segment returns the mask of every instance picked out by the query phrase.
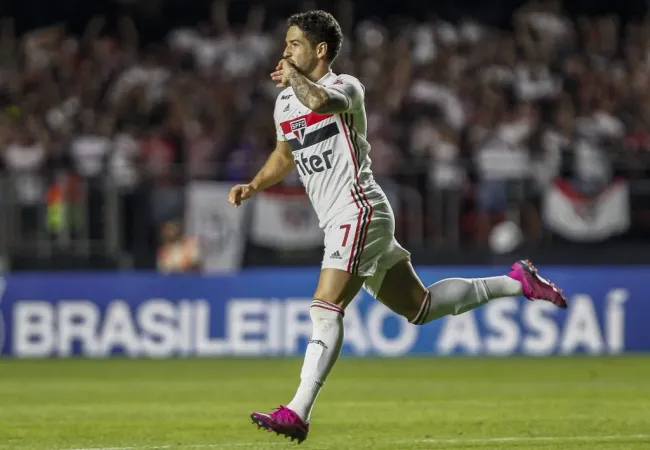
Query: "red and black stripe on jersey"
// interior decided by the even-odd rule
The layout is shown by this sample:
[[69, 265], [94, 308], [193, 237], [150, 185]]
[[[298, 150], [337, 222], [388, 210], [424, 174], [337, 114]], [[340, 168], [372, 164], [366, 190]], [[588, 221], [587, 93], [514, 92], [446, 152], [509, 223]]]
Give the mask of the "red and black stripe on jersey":
[[359, 181], [359, 167], [361, 152], [357, 139], [358, 135], [354, 125], [354, 116], [350, 114], [341, 114], [341, 121], [346, 131], [346, 138], [353, 164], [355, 182], [352, 187], [351, 194], [353, 200], [358, 209], [357, 221], [353, 241], [353, 246], [348, 264], [347, 272], [355, 274], [358, 273], [360, 268], [362, 254], [364, 250], [369, 227], [373, 214], [373, 208], [368, 199]]
[[[287, 140], [293, 151], [297, 151], [317, 144], [335, 136], [340, 133], [338, 125], [334, 122], [310, 132], [306, 132], [307, 128], [332, 117], [332, 114], [320, 114], [312, 112], [280, 123], [281, 127], [285, 137], [291, 136], [295, 136], [295, 138]], [[298, 135], [302, 135], [302, 141], [298, 139]]]

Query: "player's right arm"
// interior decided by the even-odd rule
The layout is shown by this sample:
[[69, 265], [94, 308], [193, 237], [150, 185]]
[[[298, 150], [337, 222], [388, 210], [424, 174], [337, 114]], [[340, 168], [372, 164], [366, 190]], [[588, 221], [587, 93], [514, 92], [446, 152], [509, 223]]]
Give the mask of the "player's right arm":
[[232, 188], [229, 195], [229, 202], [235, 206], [239, 206], [241, 202], [250, 198], [257, 192], [262, 191], [271, 186], [279, 182], [291, 173], [295, 166], [295, 162], [293, 156], [291, 147], [287, 141], [278, 139], [275, 150], [271, 154], [264, 165], [250, 183], [237, 185]]

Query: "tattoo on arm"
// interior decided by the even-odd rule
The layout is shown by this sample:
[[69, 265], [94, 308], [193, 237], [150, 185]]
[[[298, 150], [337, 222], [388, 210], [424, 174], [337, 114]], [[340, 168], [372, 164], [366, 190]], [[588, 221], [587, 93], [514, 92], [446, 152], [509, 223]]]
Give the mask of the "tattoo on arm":
[[328, 90], [323, 86], [317, 84], [308, 79], [293, 67], [288, 74], [288, 79], [298, 100], [313, 111], [320, 113], [329, 113], [345, 111], [348, 106], [348, 99], [343, 95], [335, 91]]
[[288, 75], [289, 84], [291, 85], [296, 96], [303, 104], [313, 110], [316, 107], [325, 103], [327, 99], [327, 96], [323, 88], [314, 83], [301, 74], [296, 69], [292, 67]]

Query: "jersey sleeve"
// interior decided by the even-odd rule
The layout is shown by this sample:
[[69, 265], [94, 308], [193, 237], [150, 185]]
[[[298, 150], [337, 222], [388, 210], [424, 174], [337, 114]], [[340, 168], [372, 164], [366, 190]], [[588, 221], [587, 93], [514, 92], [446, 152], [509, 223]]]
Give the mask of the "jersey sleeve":
[[276, 137], [277, 141], [287, 141], [281, 126], [279, 122], [276, 119], [275, 123], [276, 129]]
[[357, 110], [361, 108], [364, 102], [365, 90], [362, 84], [357, 78], [347, 75], [340, 75], [329, 88], [337, 91], [345, 95], [348, 100], [348, 110]]

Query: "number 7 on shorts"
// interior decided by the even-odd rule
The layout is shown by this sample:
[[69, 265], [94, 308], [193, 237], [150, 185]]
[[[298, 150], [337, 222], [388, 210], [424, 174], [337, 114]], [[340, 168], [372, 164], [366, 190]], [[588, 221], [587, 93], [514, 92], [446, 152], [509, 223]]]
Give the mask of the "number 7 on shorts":
[[345, 247], [347, 243], [351, 227], [351, 225], [349, 224], [342, 224], [341, 226], [340, 224], [340, 229], [344, 229], [345, 231], [344, 238], [343, 236], [342, 246]]

